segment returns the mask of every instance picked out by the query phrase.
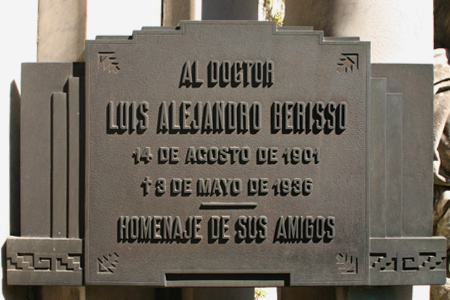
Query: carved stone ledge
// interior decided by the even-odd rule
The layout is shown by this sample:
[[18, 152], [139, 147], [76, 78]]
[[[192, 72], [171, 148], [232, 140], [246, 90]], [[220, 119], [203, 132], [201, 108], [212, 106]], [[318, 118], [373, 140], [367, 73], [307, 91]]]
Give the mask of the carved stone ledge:
[[31, 237], [8, 237], [6, 244], [6, 257], [7, 283], [10, 285], [82, 285], [82, 239], [37, 238]]

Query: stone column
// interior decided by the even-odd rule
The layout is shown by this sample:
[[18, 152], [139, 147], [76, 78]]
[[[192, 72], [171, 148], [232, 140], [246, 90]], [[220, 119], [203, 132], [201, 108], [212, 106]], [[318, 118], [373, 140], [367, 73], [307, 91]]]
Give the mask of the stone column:
[[181, 20], [195, 20], [199, 18], [200, 12], [196, 10], [200, 8], [199, 1], [201, 0], [163, 0], [162, 22], [162, 26], [177, 26]]
[[340, 287], [336, 288], [337, 300], [358, 300], [362, 299], [367, 300], [392, 299], [390, 300], [412, 299], [412, 295], [413, 295], [411, 286], [383, 286], [381, 287]]
[[433, 37], [433, 1], [416, 1], [400, 0], [396, 1], [382, 0], [317, 0], [313, 1], [307, 0], [286, 0], [286, 12], [284, 26], [313, 26], [315, 30], [323, 30], [326, 36], [358, 36], [364, 41], [371, 41], [371, 61], [377, 63], [432, 63]]
[[83, 287], [56, 286], [42, 286], [40, 289], [40, 299], [53, 300], [65, 299], [66, 300], [85, 300], [85, 288]]
[[289, 287], [285, 288], [278, 288], [278, 299], [289, 300], [300, 300], [304, 299], [311, 300], [337, 300], [336, 291], [336, 287]]
[[157, 289], [149, 287], [137, 286], [87, 286], [85, 289], [85, 300], [122, 300], [126, 299], [141, 300], [147, 300], [164, 299], [177, 300], [180, 298], [174, 297], [164, 297], [157, 293]]
[[182, 300], [207, 300], [211, 299], [218, 300], [237, 300], [254, 299], [254, 288], [183, 288]]
[[69, 62], [84, 61], [84, 54], [86, 34], [87, 6], [87, 0], [67, 0], [63, 1], [57, 0], [39, 0], [38, 36], [37, 57], [38, 62]]
[[163, 0], [163, 9], [162, 26], [177, 26], [181, 20], [258, 20], [258, 0], [229, 0], [225, 1], [209, 0]]
[[225, 1], [221, 0], [202, 0], [202, 20], [258, 20], [258, 0], [229, 0]]

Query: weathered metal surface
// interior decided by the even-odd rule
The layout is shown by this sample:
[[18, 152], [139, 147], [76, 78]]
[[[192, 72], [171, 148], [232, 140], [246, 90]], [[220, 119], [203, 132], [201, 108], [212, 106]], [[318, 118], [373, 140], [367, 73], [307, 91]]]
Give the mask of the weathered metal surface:
[[402, 215], [398, 213], [402, 210], [402, 198], [403, 188], [402, 149], [402, 94], [389, 94], [388, 92], [386, 99], [386, 184], [386, 237], [402, 237]]
[[[68, 154], [68, 168], [67, 183], [68, 187], [67, 198], [68, 205], [67, 224], [67, 238], [79, 238], [80, 237], [80, 164], [80, 156], [80, 98], [83, 96], [80, 93], [80, 78], [76, 77], [73, 77], [68, 79], [68, 120], [67, 124]], [[82, 100], [84, 104], [84, 96]]]
[[345, 39], [323, 41], [321, 33], [304, 28], [277, 31], [273, 23], [241, 22], [186, 22], [178, 29], [145, 29], [135, 33], [131, 39], [105, 38], [87, 42], [87, 157], [86, 284], [193, 285], [252, 285], [263, 282], [278, 285], [309, 285], [362, 284], [367, 283], [367, 250], [368, 244], [366, 166], [367, 107], [369, 88], [369, 43]]
[[370, 222], [370, 237], [386, 237], [386, 141], [386, 78], [371, 78], [371, 84], [370, 114], [368, 119], [369, 125], [369, 179], [370, 191], [370, 204], [369, 208]]
[[398, 212], [402, 220], [402, 236], [409, 237], [426, 237], [432, 235], [432, 218], [433, 214], [432, 195], [433, 180], [432, 173], [433, 134], [433, 66], [420, 64], [372, 64], [371, 69], [372, 76], [387, 78], [387, 93], [399, 93], [403, 94], [402, 119], [402, 152], [401, 156], [402, 162], [402, 211]]
[[67, 79], [73, 73], [73, 64], [68, 63], [52, 64], [32, 64], [28, 63], [22, 65], [22, 90], [20, 135], [21, 155], [20, 173], [21, 179], [21, 235], [32, 237], [51, 237], [51, 212], [51, 181], [52, 174], [51, 163], [52, 159], [51, 114], [52, 92], [63, 92]]
[[67, 93], [53, 93], [52, 98], [51, 110], [52, 114], [51, 125], [51, 137], [52, 145], [51, 149], [52, 157], [51, 169], [52, 179], [51, 184], [52, 190], [51, 203], [52, 237], [56, 238], [67, 237], [67, 218], [68, 214], [67, 201], [68, 180], [67, 171], [67, 116]]

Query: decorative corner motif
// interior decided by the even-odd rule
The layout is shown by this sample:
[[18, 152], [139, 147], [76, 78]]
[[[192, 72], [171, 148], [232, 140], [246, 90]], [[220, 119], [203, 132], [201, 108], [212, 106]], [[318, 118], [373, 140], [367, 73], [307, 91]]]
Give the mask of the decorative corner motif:
[[114, 72], [112, 73], [117, 74], [120, 70], [119, 66], [119, 62], [117, 61], [117, 57], [115, 56], [115, 52], [99, 52], [98, 55], [98, 68], [103, 68], [103, 72], [104, 71], [108, 70], [109, 73]]
[[386, 252], [382, 253], [370, 253], [370, 268], [380, 272], [399, 272], [422, 271], [429, 271], [445, 269], [445, 265], [446, 257], [445, 253], [427, 252], [415, 252], [397, 253]]
[[352, 72], [359, 69], [359, 54], [357, 53], [341, 53], [342, 57], [341, 55], [340, 61], [337, 63], [338, 69], [337, 67], [337, 71], [339, 74]]
[[97, 258], [98, 268], [97, 274], [111, 273], [114, 273], [115, 269], [117, 268], [119, 255], [115, 252], [114, 253], [101, 256]]
[[338, 268], [342, 275], [343, 274], [357, 274], [358, 272], [358, 259], [356, 256], [347, 254], [338, 253], [336, 257], [337, 262], [335, 263], [340, 267]]

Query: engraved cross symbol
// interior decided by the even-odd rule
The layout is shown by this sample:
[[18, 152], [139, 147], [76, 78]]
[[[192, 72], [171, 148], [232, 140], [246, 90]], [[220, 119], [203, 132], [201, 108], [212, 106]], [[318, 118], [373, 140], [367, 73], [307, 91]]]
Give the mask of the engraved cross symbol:
[[152, 183], [152, 181], [151, 181], [149, 176], [147, 176], [142, 183], [141, 186], [144, 190], [143, 193], [144, 191], [144, 196], [146, 196], [150, 191], [150, 187]]

